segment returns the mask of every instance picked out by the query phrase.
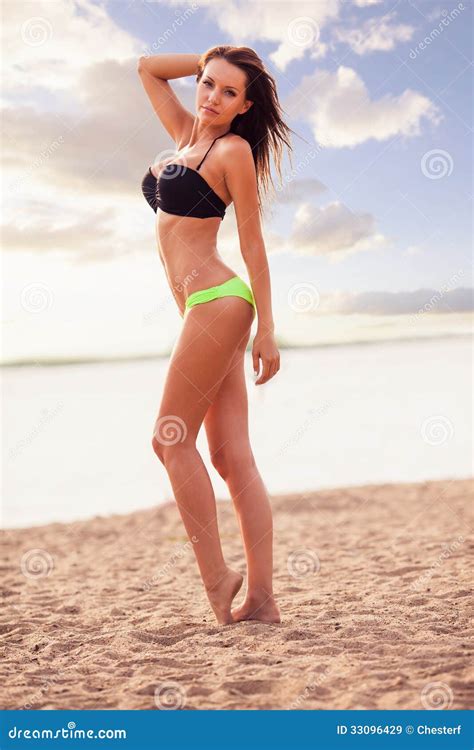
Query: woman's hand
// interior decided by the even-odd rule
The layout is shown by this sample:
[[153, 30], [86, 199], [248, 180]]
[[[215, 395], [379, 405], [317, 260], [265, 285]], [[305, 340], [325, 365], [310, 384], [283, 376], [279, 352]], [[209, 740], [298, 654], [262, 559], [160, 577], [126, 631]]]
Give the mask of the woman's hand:
[[280, 357], [272, 329], [259, 326], [254, 339], [252, 350], [253, 368], [256, 375], [258, 375], [260, 364], [259, 360], [262, 359], [262, 372], [259, 378], [255, 381], [255, 385], [262, 384], [266, 382], [274, 376], [280, 368]]

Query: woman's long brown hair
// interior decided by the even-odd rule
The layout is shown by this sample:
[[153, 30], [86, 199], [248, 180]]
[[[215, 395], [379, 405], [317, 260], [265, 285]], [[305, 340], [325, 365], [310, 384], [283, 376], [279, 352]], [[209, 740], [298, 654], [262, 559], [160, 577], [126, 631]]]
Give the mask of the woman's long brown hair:
[[270, 170], [270, 151], [281, 183], [281, 165], [283, 142], [287, 146], [291, 160], [291, 147], [288, 134], [293, 131], [283, 121], [274, 78], [266, 69], [261, 59], [252, 48], [220, 45], [208, 49], [201, 57], [198, 63], [197, 84], [200, 80], [206, 64], [213, 58], [221, 57], [245, 71], [247, 82], [245, 98], [255, 103], [242, 115], [236, 115], [231, 124], [230, 131], [245, 139], [251, 146], [256, 170], [259, 210], [262, 214], [262, 195], [268, 188], [270, 183], [274, 186]]

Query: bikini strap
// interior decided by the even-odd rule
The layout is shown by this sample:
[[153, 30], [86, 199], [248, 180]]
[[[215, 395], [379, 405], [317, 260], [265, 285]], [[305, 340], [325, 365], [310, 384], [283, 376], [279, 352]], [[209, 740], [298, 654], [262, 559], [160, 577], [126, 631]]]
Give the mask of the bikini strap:
[[196, 168], [196, 169], [198, 172], [200, 168], [210, 150], [214, 144], [216, 140], [228, 134], [226, 133], [224, 133], [224, 134], [215, 138], [209, 147], [204, 156], [199, 164]]

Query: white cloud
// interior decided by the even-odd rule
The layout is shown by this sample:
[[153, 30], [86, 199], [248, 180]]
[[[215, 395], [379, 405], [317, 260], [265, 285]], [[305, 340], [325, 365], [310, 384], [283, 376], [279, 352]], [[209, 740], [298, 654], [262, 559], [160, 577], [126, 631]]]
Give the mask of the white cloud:
[[319, 69], [314, 74], [304, 77], [299, 85], [287, 98], [284, 104], [285, 110], [293, 117], [298, 117], [309, 122], [312, 127], [315, 139], [323, 146], [336, 147], [354, 147], [372, 138], [380, 142], [396, 135], [413, 136], [420, 134], [422, 118], [437, 124], [441, 117], [438, 109], [427, 97], [415, 91], [408, 89], [398, 96], [387, 94], [377, 100], [371, 100], [369, 92], [364, 82], [355, 70], [341, 65], [335, 73]]
[[418, 245], [410, 245], [405, 249], [404, 254], [407, 255], [418, 255], [424, 252], [424, 248]]
[[[7, 249], [35, 249], [41, 252], [63, 248], [68, 252], [81, 252], [82, 256], [107, 257], [117, 252], [132, 252], [141, 246], [153, 221], [153, 215], [141, 192], [141, 181], [148, 167], [159, 153], [173, 147], [173, 143], [162, 127], [142, 87], [135, 65], [108, 60], [91, 66], [78, 75], [67, 111], [40, 111], [30, 106], [9, 106], [3, 110], [3, 133], [2, 163], [4, 186], [4, 244]], [[184, 105], [194, 109], [194, 91], [175, 82], [173, 86]], [[122, 109], [125, 100], [127, 117], [117, 116]]]
[[459, 287], [445, 292], [430, 288], [422, 288], [411, 291], [390, 292], [386, 291], [370, 291], [358, 293], [336, 292], [322, 296], [318, 312], [322, 313], [351, 315], [356, 314], [379, 315], [401, 315], [423, 313], [429, 314], [470, 312], [474, 310], [474, 297], [472, 288]]
[[3, 97], [7, 100], [17, 101], [32, 89], [42, 88], [49, 93], [73, 90], [77, 83], [77, 77], [82, 71], [95, 63], [113, 58], [118, 63], [140, 56], [143, 45], [128, 32], [120, 28], [107, 13], [105, 4], [86, 0], [62, 0], [56, 3], [49, 0], [24, 0], [20, 2], [9, 2], [4, 5], [2, 16], [2, 46]]
[[[228, 36], [230, 44], [243, 45], [256, 41], [274, 42], [279, 45], [268, 56], [280, 70], [285, 70], [291, 61], [300, 59], [307, 53], [316, 58], [322, 57], [326, 52], [326, 46], [321, 40], [321, 32], [330, 22], [338, 18], [341, 7], [341, 0], [301, 0], [297, 3], [268, 0], [264, 2], [256, 2], [252, 0], [199, 0], [198, 5], [207, 9], [209, 18]], [[182, 6], [182, 0], [167, 0], [167, 4], [174, 6]]]
[[358, 7], [364, 7], [373, 6], [381, 4], [384, 0], [353, 0], [354, 4]]
[[[278, 203], [286, 204], [291, 203], [299, 203], [305, 200], [316, 197], [327, 190], [327, 187], [320, 181], [314, 178], [303, 178], [299, 179], [289, 179], [286, 183], [281, 191], [277, 191], [277, 197]], [[282, 179], [285, 180], [284, 174]]]
[[386, 52], [394, 49], [398, 43], [403, 43], [409, 41], [413, 36], [415, 29], [409, 25], [392, 23], [396, 13], [385, 14], [382, 18], [370, 18], [364, 22], [360, 28], [335, 28], [333, 32], [333, 37], [336, 41], [348, 44], [356, 54], [362, 55], [376, 51], [382, 51]]
[[355, 214], [337, 200], [323, 207], [315, 207], [308, 203], [302, 204], [297, 210], [293, 227], [288, 243], [295, 253], [306, 255], [331, 255], [333, 260], [339, 260], [350, 254], [383, 246], [388, 244], [386, 239], [375, 231], [375, 221], [373, 216], [368, 213]]
[[426, 14], [426, 20], [430, 22], [434, 21], [441, 17], [443, 13], [442, 9], [438, 6], [438, 7], [434, 9], [430, 12]]

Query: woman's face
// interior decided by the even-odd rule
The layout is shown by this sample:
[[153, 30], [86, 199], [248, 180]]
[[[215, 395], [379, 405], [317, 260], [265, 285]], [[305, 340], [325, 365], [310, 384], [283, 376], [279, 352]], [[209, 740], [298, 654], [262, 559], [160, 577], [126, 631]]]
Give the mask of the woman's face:
[[245, 98], [246, 94], [245, 88], [246, 76], [244, 71], [222, 58], [214, 58], [206, 64], [201, 78], [197, 85], [196, 104], [198, 118], [207, 125], [219, 125], [230, 124], [236, 115], [245, 113], [253, 103]]

